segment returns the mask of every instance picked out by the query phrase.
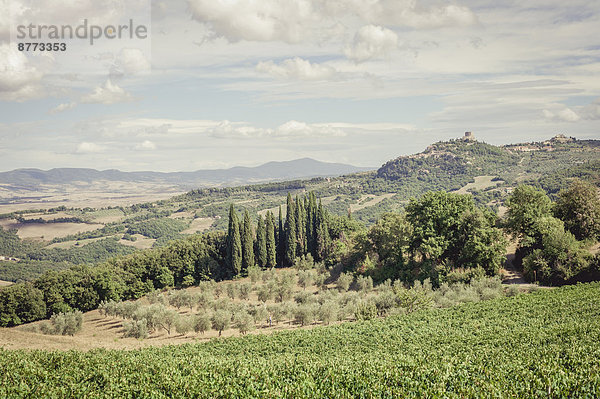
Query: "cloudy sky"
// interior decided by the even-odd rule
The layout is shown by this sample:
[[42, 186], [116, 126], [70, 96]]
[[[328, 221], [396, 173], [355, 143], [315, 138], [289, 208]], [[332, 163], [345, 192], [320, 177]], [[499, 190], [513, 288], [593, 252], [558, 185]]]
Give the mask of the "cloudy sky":
[[[289, 160], [303, 157], [375, 167], [394, 157], [420, 151], [433, 142], [460, 136], [469, 129], [479, 139], [494, 144], [540, 140], [562, 133], [579, 138], [600, 138], [600, 2], [595, 0], [455, 0], [155, 0], [77, 0], [0, 0], [0, 169], [74, 167], [105, 169], [174, 171], [261, 164], [273, 160]], [[20, 52], [14, 37], [15, 25], [24, 18], [38, 24], [79, 24], [84, 17], [101, 26], [130, 19], [149, 25], [151, 35], [135, 42], [100, 39], [91, 47], [84, 41], [71, 41], [65, 53]]]

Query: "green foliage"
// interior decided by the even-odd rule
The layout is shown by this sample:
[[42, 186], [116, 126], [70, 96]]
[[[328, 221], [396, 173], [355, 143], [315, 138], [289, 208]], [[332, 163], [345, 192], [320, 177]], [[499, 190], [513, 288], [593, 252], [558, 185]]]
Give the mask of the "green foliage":
[[354, 314], [356, 320], [360, 321], [371, 320], [375, 319], [378, 315], [378, 311], [376, 305], [372, 302], [369, 301], [365, 302], [360, 302], [356, 307]]
[[276, 267], [276, 253], [277, 251], [275, 237], [275, 233], [274, 218], [272, 213], [268, 211], [266, 218], [266, 257], [266, 267], [271, 268]]
[[212, 326], [212, 322], [211, 319], [208, 314], [201, 314], [196, 316], [193, 322], [193, 328], [196, 333], [199, 333], [204, 334], [204, 332], [209, 331]]
[[[552, 216], [550, 200], [544, 193], [527, 186], [519, 186], [509, 200], [506, 224], [508, 230], [520, 238], [516, 262], [522, 264], [524, 273], [530, 280], [543, 282], [547, 284], [562, 284], [588, 268], [590, 255], [572, 233], [566, 230], [563, 221]], [[562, 213], [567, 206], [565, 200], [561, 200], [559, 214], [565, 215], [574, 213]], [[577, 212], [577, 205], [577, 200], [572, 198], [574, 208], [569, 212]], [[570, 196], [566, 192], [562, 194], [566, 198]], [[582, 187], [574, 186], [578, 192]], [[568, 220], [574, 221], [567, 216], [564, 216]]]
[[231, 321], [231, 315], [229, 311], [225, 310], [219, 310], [213, 314], [212, 319], [212, 325], [215, 330], [219, 332], [220, 337], [223, 331], [228, 329], [230, 325]]
[[189, 224], [186, 222], [178, 219], [164, 218], [159, 219], [152, 219], [150, 220], [132, 224], [127, 230], [127, 234], [140, 234], [150, 238], [159, 239], [157, 238], [167, 239], [171, 237], [176, 237], [178, 233], [187, 228]]
[[535, 221], [543, 217], [551, 215], [551, 201], [543, 192], [530, 186], [521, 185], [516, 188], [511, 196], [506, 203], [508, 210], [506, 216], [505, 226], [509, 232], [523, 240], [527, 241], [533, 239], [537, 233], [533, 229]]
[[577, 179], [572, 182], [568, 188], [560, 191], [556, 202], [553, 209], [556, 217], [562, 220], [565, 224], [565, 228], [569, 231], [579, 240], [588, 239], [597, 240], [600, 236], [600, 199], [598, 195], [598, 188], [591, 184]]
[[141, 319], [139, 320], [127, 320], [123, 322], [124, 337], [130, 337], [140, 339], [144, 339], [148, 337], [148, 333], [147, 320], [145, 319]]
[[38, 320], [46, 316], [46, 304], [44, 300], [43, 292], [29, 283], [17, 284], [0, 289], [0, 327], [4, 327], [13, 326]]
[[67, 262], [73, 264], [94, 263], [98, 263], [120, 255], [125, 255], [130, 254], [136, 251], [134, 248], [120, 244], [117, 238], [107, 238], [92, 242], [83, 246], [74, 247], [67, 249], [56, 248], [50, 249], [42, 249], [35, 251], [28, 252], [28, 258], [35, 261]]
[[81, 330], [83, 322], [83, 313], [78, 311], [64, 313], [54, 314], [49, 321], [45, 322], [40, 325], [40, 329], [42, 333], [52, 335], [73, 335]]
[[[256, 234], [257, 234], [256, 252], [257, 256], [257, 264], [260, 268], [267, 266], [267, 247], [266, 230], [265, 221], [261, 215], [259, 215]], [[248, 272], [250, 275], [250, 268], [248, 268]]]
[[229, 279], [237, 275], [241, 272], [242, 266], [242, 247], [238, 217], [232, 203], [230, 206], [229, 224], [226, 242], [226, 265]]
[[341, 273], [337, 280], [336, 281], [336, 287], [337, 287], [339, 291], [344, 292], [348, 290], [353, 280], [353, 279], [352, 275], [345, 273]]
[[249, 267], [253, 267], [255, 265], [254, 246], [253, 229], [249, 214], [245, 209], [242, 229], [243, 233], [241, 239], [242, 237], [242, 272], [246, 273]]

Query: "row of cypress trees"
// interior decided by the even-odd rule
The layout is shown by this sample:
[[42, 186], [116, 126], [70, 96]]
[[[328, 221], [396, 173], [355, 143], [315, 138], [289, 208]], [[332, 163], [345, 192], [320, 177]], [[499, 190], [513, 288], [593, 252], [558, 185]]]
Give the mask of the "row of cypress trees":
[[328, 217], [321, 201], [316, 199], [315, 193], [311, 192], [307, 195], [293, 199], [289, 192], [287, 197], [286, 214], [284, 219], [281, 206], [279, 208], [278, 224], [272, 212], [268, 211], [265, 217], [259, 215], [255, 230], [247, 209], [245, 210], [241, 221], [233, 205], [230, 205], [228, 231], [226, 241], [226, 266], [230, 275], [234, 276], [245, 272], [250, 267], [256, 265], [260, 267], [285, 267], [293, 265], [296, 258], [310, 253], [316, 261], [321, 261], [327, 256], [331, 242], [327, 221]]

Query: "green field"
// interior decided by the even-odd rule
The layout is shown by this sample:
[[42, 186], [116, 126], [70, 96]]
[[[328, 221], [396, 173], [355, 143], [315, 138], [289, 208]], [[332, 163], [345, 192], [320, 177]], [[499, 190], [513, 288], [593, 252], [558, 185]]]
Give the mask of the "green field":
[[7, 397], [374, 397], [600, 397], [600, 301], [600, 283], [566, 287], [443, 309], [431, 310], [385, 319], [267, 335], [253, 335], [242, 338], [214, 339], [210, 343], [127, 351], [96, 350], [89, 352], [2, 351], [0, 358], [0, 397]]

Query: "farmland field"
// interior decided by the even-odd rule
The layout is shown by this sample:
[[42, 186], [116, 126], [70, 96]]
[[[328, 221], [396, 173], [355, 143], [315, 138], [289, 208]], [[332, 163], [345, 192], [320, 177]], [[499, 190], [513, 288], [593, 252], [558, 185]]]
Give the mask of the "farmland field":
[[98, 350], [86, 352], [3, 351], [0, 360], [0, 396], [93, 397], [396, 397], [596, 397], [600, 394], [600, 322], [599, 283], [566, 287], [443, 309], [434, 309], [386, 319], [262, 335], [212, 340], [208, 343], [124, 351]]

